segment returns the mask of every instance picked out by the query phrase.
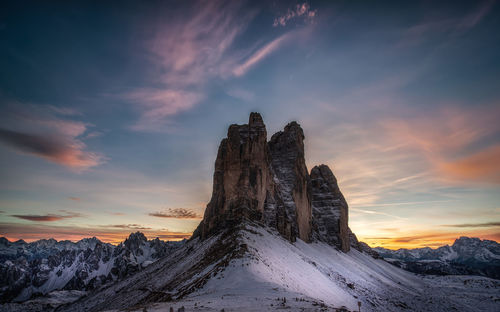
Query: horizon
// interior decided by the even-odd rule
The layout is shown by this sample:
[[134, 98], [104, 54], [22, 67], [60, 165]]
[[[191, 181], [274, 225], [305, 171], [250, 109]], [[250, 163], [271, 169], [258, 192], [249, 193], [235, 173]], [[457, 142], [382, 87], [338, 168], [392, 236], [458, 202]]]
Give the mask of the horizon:
[[[30, 243], [47, 240], [54, 240], [57, 242], [61, 242], [68, 241], [74, 243], [76, 243], [82, 240], [89, 239], [96, 239], [103, 243], [110, 244], [114, 246], [118, 246], [131, 236], [133, 234], [141, 233], [145, 234], [137, 230], [137, 232], [132, 232], [126, 237], [122, 241], [116, 242], [105, 242], [94, 236], [92, 237], [86, 237], [76, 240], [57, 240], [53, 238], [46, 238], [36, 239], [28, 241], [21, 239], [14, 241], [9, 240], [7, 237], [1, 236], [0, 237], [7, 239], [11, 243], [15, 243], [21, 241], [29, 244]], [[376, 248], [383, 248], [392, 250], [407, 249], [417, 249], [426, 248], [437, 249], [441, 247], [451, 246], [458, 240], [463, 238], [472, 239], [478, 239], [482, 241], [492, 241], [498, 243], [498, 241], [493, 240], [483, 239], [476, 237], [461, 236], [456, 238], [453, 242], [453, 244], [444, 244], [440, 246], [435, 247], [425, 246], [412, 248], [408, 248], [402, 247], [392, 248], [374, 245], [369, 247]], [[183, 238], [185, 239], [167, 240], [162, 241], [169, 242], [179, 242], [183, 240], [189, 240], [189, 238]], [[145, 235], [145, 236], [148, 241], [156, 239], [162, 240], [158, 237], [149, 237]]]
[[305, 131], [305, 154], [308, 171], [321, 163], [330, 166], [349, 205], [349, 225], [358, 238], [367, 244], [391, 249], [445, 246], [462, 236], [500, 241], [500, 79], [500, 33], [500, 5], [490, 0], [464, 3], [427, 1], [399, 4], [387, 1], [363, 5], [347, 1], [323, 2], [308, 1], [242, 2], [219, 1], [169, 2], [123, 2], [119, 7], [102, 3], [3, 3], [0, 46], [0, 234], [10, 241], [48, 239], [76, 241], [90, 236], [116, 245], [137, 230], [150, 239], [175, 240], [188, 239], [201, 220], [212, 191], [212, 176], [218, 147], [230, 124], [245, 124], [251, 111], [261, 112], [269, 137], [295, 119]]

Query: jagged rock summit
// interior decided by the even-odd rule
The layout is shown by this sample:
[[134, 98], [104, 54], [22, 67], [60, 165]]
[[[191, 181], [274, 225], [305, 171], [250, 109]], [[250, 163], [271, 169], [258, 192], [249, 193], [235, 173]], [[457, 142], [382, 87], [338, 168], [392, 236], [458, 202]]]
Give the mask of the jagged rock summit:
[[202, 221], [194, 233], [193, 238], [200, 237], [204, 239], [222, 230], [239, 224], [244, 220], [256, 221], [275, 229], [289, 241], [294, 242], [298, 238], [306, 242], [317, 240], [333, 245], [345, 252], [349, 251], [351, 245], [348, 226], [348, 206], [329, 167], [325, 165], [317, 166], [309, 173], [305, 162], [304, 143], [304, 132], [298, 123], [294, 121], [288, 124], [283, 130], [274, 134], [268, 143], [266, 127], [260, 113], [251, 113], [248, 124], [240, 125], [233, 124], [229, 127], [227, 135], [220, 143], [215, 164], [212, 198], [208, 204]]

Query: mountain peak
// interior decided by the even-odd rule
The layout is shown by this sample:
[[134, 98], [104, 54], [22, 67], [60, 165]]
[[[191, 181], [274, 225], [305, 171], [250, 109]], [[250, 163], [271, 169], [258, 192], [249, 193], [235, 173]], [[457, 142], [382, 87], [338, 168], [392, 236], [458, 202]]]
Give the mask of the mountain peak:
[[[331, 170], [324, 164], [314, 170], [322, 173], [321, 194], [313, 192], [311, 178], [305, 163], [304, 140], [304, 131], [296, 121], [289, 122], [282, 131], [275, 133], [267, 143], [266, 127], [260, 114], [252, 111], [248, 124], [240, 125], [234, 124], [229, 127], [227, 137], [221, 141], [215, 163], [212, 198], [208, 204], [202, 221], [192, 236], [205, 238], [224, 229], [240, 224], [244, 220], [257, 221], [277, 230], [282, 236], [293, 242], [298, 238], [308, 242], [314, 237], [336, 246], [344, 251], [348, 251], [350, 246], [347, 222], [347, 206]], [[330, 202], [313, 213], [312, 200], [314, 195], [331, 199], [329, 201], [342, 200], [341, 205]], [[323, 232], [313, 235], [313, 223]], [[317, 198], [316, 203], [321, 204], [321, 199]], [[329, 240], [326, 236], [333, 236]], [[322, 186], [326, 183], [327, 187]]]

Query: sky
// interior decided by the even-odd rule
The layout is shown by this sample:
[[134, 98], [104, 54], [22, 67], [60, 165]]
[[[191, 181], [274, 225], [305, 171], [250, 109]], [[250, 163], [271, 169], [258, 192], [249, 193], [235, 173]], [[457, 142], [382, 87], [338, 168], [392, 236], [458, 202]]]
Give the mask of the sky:
[[189, 237], [201, 219], [212, 190], [212, 177], [217, 148], [231, 123], [247, 123], [249, 112], [261, 112], [270, 136], [294, 119], [304, 128], [307, 167], [325, 163], [331, 167], [349, 204], [349, 225], [359, 238], [372, 246], [394, 248], [435, 247], [451, 243], [461, 235], [500, 241], [500, 4], [496, 1], [375, 1], [122, 1], [118, 3], [95, 1], [3, 1], [0, 10], [0, 235], [12, 240], [23, 239], [27, 241], [48, 238], [76, 240], [92, 236], [113, 244], [122, 241], [131, 232], [140, 231], [150, 238], [177, 240]]

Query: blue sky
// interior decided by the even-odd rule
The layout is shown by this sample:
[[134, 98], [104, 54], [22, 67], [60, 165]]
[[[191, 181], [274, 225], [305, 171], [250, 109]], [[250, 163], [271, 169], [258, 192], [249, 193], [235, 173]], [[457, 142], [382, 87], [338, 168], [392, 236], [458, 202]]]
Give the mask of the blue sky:
[[123, 1], [119, 6], [96, 2], [3, 2], [0, 17], [0, 163], [0, 235], [31, 240], [46, 237], [76, 239], [91, 235], [116, 243], [131, 231], [140, 230], [149, 236], [172, 240], [188, 236], [200, 220], [211, 193], [212, 173], [217, 147], [231, 123], [245, 123], [251, 110], [262, 113], [270, 135], [294, 119], [304, 127], [308, 169], [323, 162], [332, 168], [350, 205], [350, 224], [354, 232], [369, 244], [387, 246], [438, 246], [464, 234], [500, 240], [500, 101], [500, 32], [500, 9], [497, 1], [427, 2], [402, 3], [386, 1], [369, 4], [353, 1], [304, 2], [156, 1]]

